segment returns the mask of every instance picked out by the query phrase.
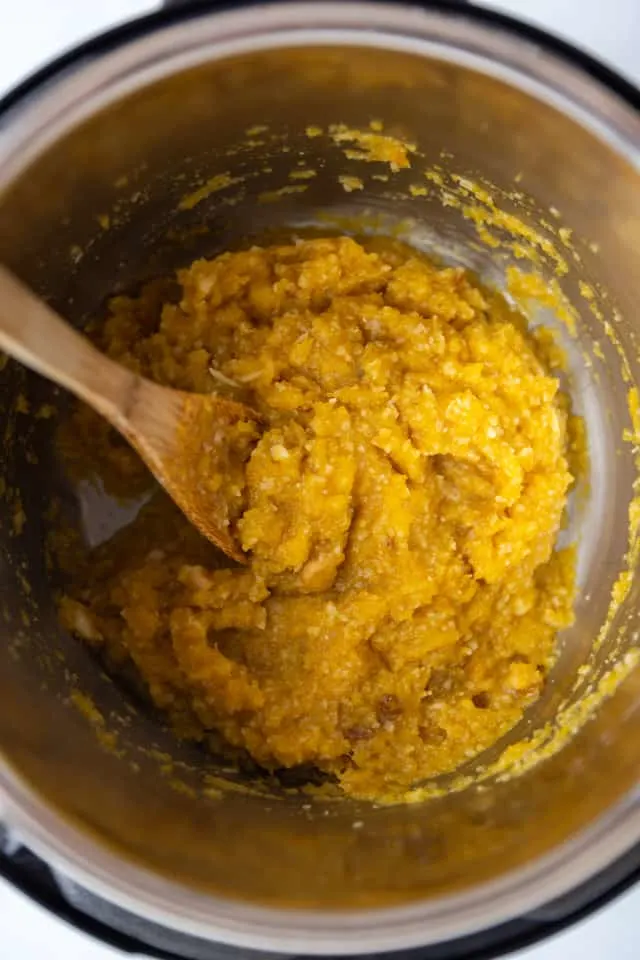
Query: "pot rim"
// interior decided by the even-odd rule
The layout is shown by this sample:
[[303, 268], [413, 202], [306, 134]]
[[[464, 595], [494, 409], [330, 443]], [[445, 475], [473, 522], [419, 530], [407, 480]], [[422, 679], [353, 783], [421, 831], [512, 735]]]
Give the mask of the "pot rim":
[[[618, 74], [562, 41], [501, 14], [472, 6], [457, 6], [443, 0], [418, 6], [380, 2], [308, 3], [286, 0], [272, 3], [223, 3], [212, 9], [197, 3], [175, 10], [160, 11], [117, 28], [78, 47], [34, 74], [0, 101], [0, 192], [55, 140], [107, 104], [160, 77], [210, 59], [288, 45], [352, 44], [418, 53], [453, 60], [503, 80], [555, 106], [591, 130], [640, 169], [640, 92]], [[189, 890], [121, 858], [47, 804], [0, 758], [0, 800], [4, 817], [37, 855], [88, 890], [136, 914], [191, 935], [253, 949], [320, 954], [352, 954], [424, 946], [467, 935], [510, 920], [564, 894], [600, 872], [640, 841], [640, 808], [638, 791], [633, 791], [582, 832], [531, 864], [468, 891], [396, 907], [342, 911], [268, 907]], [[466, 32], [465, 45], [453, 46], [461, 29]]]

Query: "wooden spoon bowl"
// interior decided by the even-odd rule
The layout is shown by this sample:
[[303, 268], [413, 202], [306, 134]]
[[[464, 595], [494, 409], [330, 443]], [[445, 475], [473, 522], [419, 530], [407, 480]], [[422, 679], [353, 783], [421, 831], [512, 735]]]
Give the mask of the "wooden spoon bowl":
[[158, 385], [106, 357], [4, 267], [0, 266], [0, 348], [17, 360], [71, 392], [98, 412], [131, 443], [154, 475], [194, 526], [229, 556], [242, 563], [247, 561], [233, 534], [232, 524], [242, 502], [243, 464], [259, 434], [257, 413], [243, 404], [211, 395], [191, 394]]

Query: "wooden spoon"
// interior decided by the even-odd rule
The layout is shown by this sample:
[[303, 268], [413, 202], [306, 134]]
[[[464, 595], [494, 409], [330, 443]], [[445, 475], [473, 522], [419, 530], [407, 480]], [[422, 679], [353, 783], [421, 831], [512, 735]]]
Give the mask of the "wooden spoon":
[[239, 499], [240, 491], [225, 492], [224, 478], [235, 468], [236, 475], [250, 443], [258, 437], [257, 414], [245, 405], [212, 395], [191, 394], [160, 386], [132, 372], [104, 355], [67, 323], [4, 267], [0, 264], [0, 348], [17, 360], [70, 391], [100, 414], [128, 440], [189, 520], [210, 540], [236, 561], [247, 562], [230, 529], [230, 495]]

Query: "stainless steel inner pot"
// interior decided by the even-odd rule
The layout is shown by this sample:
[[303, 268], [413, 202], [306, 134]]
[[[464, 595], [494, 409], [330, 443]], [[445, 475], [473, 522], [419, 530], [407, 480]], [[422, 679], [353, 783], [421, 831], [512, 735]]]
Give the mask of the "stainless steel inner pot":
[[[2, 815], [37, 853], [89, 890], [132, 912], [205, 939], [285, 952], [354, 953], [430, 944], [487, 927], [531, 910], [592, 876], [640, 840], [640, 803], [638, 799], [640, 668], [632, 669], [637, 638], [638, 577], [599, 643], [594, 646], [628, 547], [628, 516], [636, 475], [627, 392], [638, 372], [640, 197], [640, 118], [624, 97], [562, 55], [478, 14], [439, 8], [363, 3], [275, 4], [149, 20], [117, 35], [15, 99], [0, 127], [0, 257], [79, 325], [97, 313], [109, 293], [193, 259], [275, 232], [316, 224], [347, 230], [354, 217], [383, 232], [402, 224], [408, 240], [472, 267], [499, 284], [509, 261], [479, 244], [473, 224], [436, 194], [412, 196], [407, 188], [421, 176], [416, 165], [389, 184], [372, 177], [377, 165], [354, 162], [365, 188], [348, 195], [338, 181], [346, 157], [326, 136], [307, 138], [306, 126], [339, 123], [362, 128], [380, 118], [388, 130], [416, 142], [424, 165], [439, 164], [491, 182], [509, 211], [515, 182], [532, 200], [518, 215], [544, 233], [557, 208], [577, 253], [559, 285], [579, 309], [577, 340], [568, 345], [576, 405], [589, 424], [591, 466], [571, 522], [580, 539], [580, 595], [575, 626], [565, 634], [547, 692], [511, 739], [535, 733], [627, 662], [626, 676], [563, 747], [511, 779], [497, 776], [421, 804], [383, 808], [350, 802], [330, 803], [297, 795], [201, 789], [211, 761], [177, 742], [106, 677], [90, 654], [59, 629], [44, 545], [57, 478], [51, 447], [53, 423], [14, 412], [17, 393], [27, 394], [32, 410], [52, 395], [49, 386], [10, 363], [2, 372], [4, 439], [0, 577], [0, 804]], [[187, 190], [224, 171], [245, 180], [234, 193], [216, 192], [190, 209], [178, 209]], [[287, 176], [300, 158], [319, 172], [304, 192], [280, 194], [272, 204], [257, 200], [291, 182]], [[614, 334], [610, 340], [578, 291], [580, 280], [599, 289], [596, 306]], [[78, 710], [78, 689], [91, 700], [92, 709]], [[259, 125], [269, 128], [266, 139], [245, 132]], [[620, 351], [627, 353], [629, 370], [622, 376]], [[109, 749], [105, 731], [116, 733], [116, 749]]]

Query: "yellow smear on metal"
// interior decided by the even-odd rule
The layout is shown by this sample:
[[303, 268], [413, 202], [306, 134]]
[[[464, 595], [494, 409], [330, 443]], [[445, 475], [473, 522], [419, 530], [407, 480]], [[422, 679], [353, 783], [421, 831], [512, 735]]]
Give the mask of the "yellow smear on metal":
[[508, 292], [520, 306], [529, 307], [533, 305], [540, 305], [552, 310], [557, 318], [563, 323], [571, 334], [575, 336], [577, 315], [575, 311], [562, 292], [556, 280], [548, 281], [536, 273], [525, 273], [512, 266], [506, 270]]
[[14, 509], [12, 519], [12, 528], [14, 536], [18, 536], [22, 534], [27, 519], [20, 497], [19, 493], [16, 492], [15, 498]]
[[296, 180], [307, 180], [315, 178], [317, 175], [317, 171], [312, 169], [302, 169], [298, 170], [294, 170], [289, 173], [289, 179]]
[[433, 169], [429, 169], [424, 172], [425, 177], [431, 182], [438, 186], [444, 186], [444, 178], [442, 174], [439, 170]]
[[[347, 144], [355, 144], [355, 148], [351, 147], [344, 150], [345, 156], [349, 159], [359, 160], [369, 162], [379, 162], [388, 163], [393, 172], [410, 166], [410, 154], [416, 151], [415, 144], [404, 141], [394, 136], [372, 131], [366, 131], [350, 128], [343, 124], [330, 125], [329, 134], [337, 145]], [[378, 129], [383, 129], [381, 123]]]
[[282, 187], [277, 190], [261, 192], [258, 196], [258, 202], [263, 204], [274, 203], [286, 196], [300, 193], [304, 193], [307, 189], [307, 185], [288, 185]]
[[500, 243], [500, 239], [490, 232], [489, 228], [496, 228], [507, 233], [511, 237], [526, 241], [532, 250], [542, 252], [555, 266], [555, 271], [558, 276], [564, 275], [569, 271], [565, 258], [560, 254], [555, 245], [550, 239], [512, 213], [507, 212], [498, 207], [492, 193], [484, 186], [462, 176], [452, 174], [451, 178], [457, 185], [463, 194], [472, 200], [471, 204], [461, 203], [462, 214], [468, 219], [475, 223], [482, 238], [492, 246]]
[[232, 177], [230, 173], [226, 172], [214, 176], [207, 180], [201, 187], [194, 191], [185, 195], [178, 204], [178, 210], [190, 210], [213, 194], [237, 183], [241, 182], [241, 178]]
[[339, 175], [338, 180], [345, 192], [350, 193], [355, 191], [364, 189], [364, 183], [360, 178], [353, 176]]
[[98, 741], [103, 748], [109, 752], [119, 755], [117, 747], [117, 735], [112, 731], [107, 730], [105, 718], [88, 695], [77, 689], [73, 689], [70, 694], [70, 702], [91, 725], [94, 729]]

